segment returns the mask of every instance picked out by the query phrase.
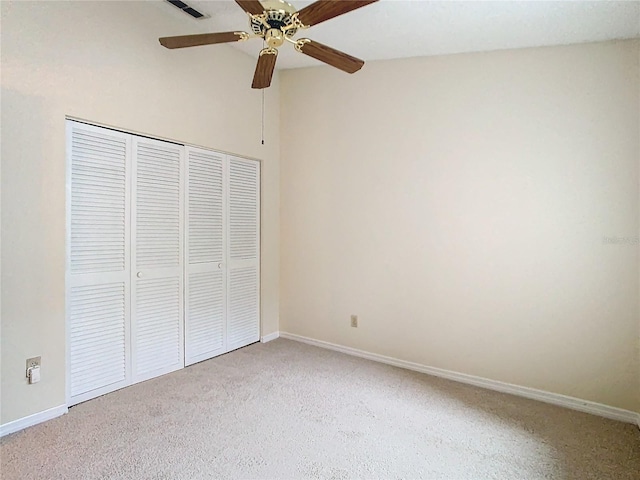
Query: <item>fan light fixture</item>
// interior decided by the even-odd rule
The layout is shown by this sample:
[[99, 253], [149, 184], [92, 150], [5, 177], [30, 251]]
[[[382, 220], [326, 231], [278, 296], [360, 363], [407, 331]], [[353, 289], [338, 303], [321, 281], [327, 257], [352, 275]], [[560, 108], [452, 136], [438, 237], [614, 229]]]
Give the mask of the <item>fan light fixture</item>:
[[160, 44], [170, 49], [249, 40], [251, 38], [261, 38], [268, 46], [260, 51], [251, 88], [262, 89], [270, 86], [279, 48], [286, 42], [292, 43], [297, 51], [348, 73], [354, 73], [362, 68], [364, 61], [307, 38], [293, 39], [297, 32], [356, 9], [376, 2], [379, 0], [319, 0], [298, 11], [290, 4], [283, 0], [266, 0], [262, 3], [257, 0], [236, 0], [236, 3], [249, 15], [249, 23], [252, 34], [245, 32], [225, 32], [167, 37], [159, 38]]

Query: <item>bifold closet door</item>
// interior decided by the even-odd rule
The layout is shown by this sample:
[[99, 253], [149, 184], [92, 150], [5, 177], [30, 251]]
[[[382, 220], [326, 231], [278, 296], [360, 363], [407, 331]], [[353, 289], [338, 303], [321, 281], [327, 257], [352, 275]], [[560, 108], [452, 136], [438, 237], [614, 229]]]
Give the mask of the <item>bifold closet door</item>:
[[67, 120], [67, 262], [66, 283], [67, 337], [67, 404], [72, 405], [134, 383], [146, 380], [258, 341], [260, 334], [260, 163], [206, 150], [146, 138]]
[[134, 383], [182, 368], [184, 364], [183, 337], [183, 189], [183, 164], [184, 146], [138, 137], [133, 137], [132, 237], [132, 317], [131, 325], [132, 345], [132, 379]]
[[126, 134], [67, 120], [67, 263], [66, 270], [67, 350], [67, 404], [72, 405], [126, 386], [129, 382], [130, 308], [130, 278], [129, 263], [130, 241], [130, 174], [128, 166], [131, 153], [131, 137]]
[[225, 260], [226, 212], [224, 169], [225, 158], [223, 154], [191, 147], [186, 147], [187, 171], [186, 193], [187, 205], [186, 251], [185, 340], [185, 364], [189, 365], [226, 352], [226, 264]]
[[245, 346], [260, 340], [260, 183], [260, 166], [259, 162], [229, 156], [228, 169], [228, 280], [227, 351]]

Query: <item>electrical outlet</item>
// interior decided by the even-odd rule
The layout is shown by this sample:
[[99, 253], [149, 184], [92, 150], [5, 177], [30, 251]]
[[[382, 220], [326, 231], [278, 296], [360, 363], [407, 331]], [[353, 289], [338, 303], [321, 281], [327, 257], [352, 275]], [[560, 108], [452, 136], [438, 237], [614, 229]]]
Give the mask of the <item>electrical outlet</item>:
[[356, 328], [358, 327], [358, 316], [356, 315], [351, 315], [351, 327]]
[[26, 364], [26, 377], [29, 377], [29, 370], [30, 368], [39, 367], [41, 366], [41, 357], [40, 356], [27, 359]]

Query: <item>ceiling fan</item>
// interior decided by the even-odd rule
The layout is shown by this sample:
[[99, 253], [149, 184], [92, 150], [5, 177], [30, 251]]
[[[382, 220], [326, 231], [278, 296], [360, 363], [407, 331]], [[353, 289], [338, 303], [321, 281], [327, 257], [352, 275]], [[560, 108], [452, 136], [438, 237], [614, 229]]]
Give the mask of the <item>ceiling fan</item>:
[[362, 68], [364, 61], [307, 38], [293, 39], [294, 35], [299, 31], [378, 1], [379, 0], [319, 0], [298, 11], [284, 0], [266, 0], [262, 3], [257, 0], [235, 0], [238, 5], [248, 14], [252, 33], [237, 31], [166, 37], [159, 38], [160, 44], [169, 49], [242, 41], [252, 38], [262, 38], [268, 46], [260, 51], [252, 84], [253, 89], [262, 89], [270, 86], [279, 48], [285, 41], [293, 44], [297, 51], [348, 73], [354, 73]]

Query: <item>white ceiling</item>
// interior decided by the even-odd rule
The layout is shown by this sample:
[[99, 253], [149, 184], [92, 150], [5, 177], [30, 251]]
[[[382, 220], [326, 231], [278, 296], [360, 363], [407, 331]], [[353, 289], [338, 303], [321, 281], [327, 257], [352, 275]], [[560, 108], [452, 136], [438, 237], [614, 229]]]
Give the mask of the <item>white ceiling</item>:
[[[375, 60], [554, 45], [559, 45], [627, 38], [640, 37], [640, 1], [439, 1], [417, 0], [382, 0], [376, 3], [325, 22], [297, 34], [295, 38], [308, 37], [360, 58], [366, 61]], [[231, 0], [183, 0], [212, 17], [197, 21], [165, 2], [157, 5], [176, 17], [176, 31], [167, 35], [239, 30], [250, 31], [246, 14]], [[289, 43], [280, 48], [277, 67], [283, 69], [322, 65], [317, 61], [295, 51]], [[256, 57], [263, 44], [257, 39], [231, 44], [236, 48]], [[312, 1], [289, 0], [298, 10]], [[193, 48], [219, 48], [214, 46]]]

